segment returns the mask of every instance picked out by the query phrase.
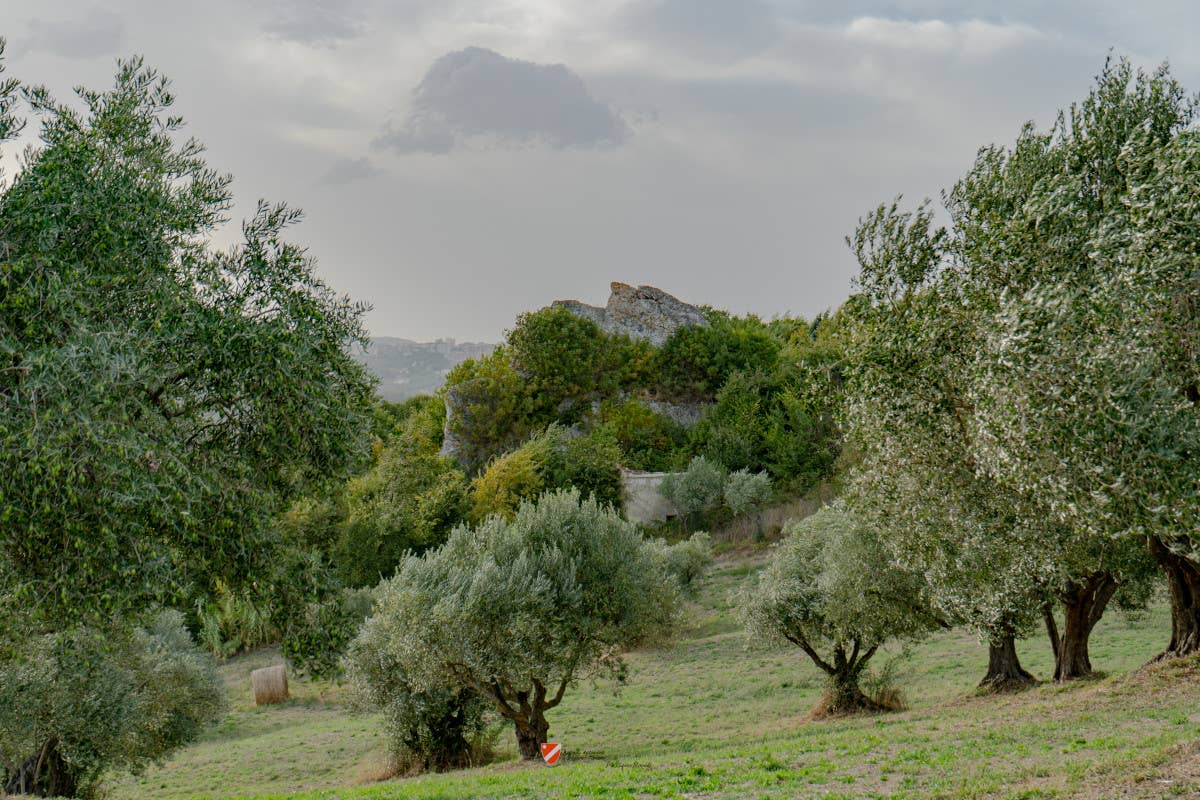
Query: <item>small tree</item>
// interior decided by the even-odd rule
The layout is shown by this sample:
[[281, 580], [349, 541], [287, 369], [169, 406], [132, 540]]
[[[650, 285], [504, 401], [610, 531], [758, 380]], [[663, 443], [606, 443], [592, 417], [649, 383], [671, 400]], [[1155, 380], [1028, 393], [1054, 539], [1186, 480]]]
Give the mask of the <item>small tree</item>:
[[687, 524], [691, 526], [701, 523], [706, 515], [718, 508], [723, 503], [725, 482], [728, 474], [724, 467], [701, 456], [696, 456], [690, 463], [687, 469], [681, 473], [666, 475], [660, 486], [660, 494], [675, 505], [684, 516]]
[[615, 511], [572, 490], [546, 494], [536, 503], [524, 503], [511, 521], [494, 515], [476, 529], [458, 528], [441, 550], [405, 559], [395, 577], [381, 586], [379, 602], [356, 647], [375, 651], [416, 693], [468, 688], [487, 698], [502, 717], [513, 724], [522, 759], [538, 759], [549, 730], [546, 712], [560, 704], [569, 686], [583, 676], [624, 676], [623, 649], [666, 627], [672, 620], [679, 594], [653, 544], [644, 540], [634, 525], [622, 519]]
[[925, 585], [919, 575], [894, 565], [875, 532], [857, 522], [842, 507], [828, 507], [788, 527], [787, 535], [744, 604], [744, 616], [750, 636], [768, 641], [785, 642], [798, 646], [829, 678], [829, 690], [825, 710], [831, 713], [886, 710], [884, 705], [864, 693], [859, 684], [865, 669], [882, 645], [891, 640], [913, 641], [941, 624], [925, 603]]
[[7, 793], [73, 797], [88, 792], [108, 769], [139, 769], [195, 739], [204, 726], [217, 717], [224, 708], [223, 686], [210, 658], [194, 646], [177, 612], [160, 612], [143, 627], [123, 634], [104, 634], [92, 629], [78, 629], [68, 634], [42, 636], [27, 643], [24, 654], [0, 662], [0, 786]]
[[659, 548], [661, 558], [667, 573], [674, 578], [682, 592], [687, 596], [694, 596], [698, 581], [706, 572], [713, 562], [711, 538], [707, 532], [699, 532], [691, 535], [688, 539], [671, 544], [662, 539], [654, 539], [654, 545]]
[[730, 473], [726, 480], [723, 490], [724, 504], [736, 518], [758, 510], [771, 498], [771, 481], [769, 475], [764, 472], [753, 473], [744, 469]]
[[495, 719], [491, 702], [470, 687], [442, 687], [423, 691], [415, 689], [412, 681], [397, 663], [394, 655], [386, 650], [389, 639], [372, 628], [381, 624], [376, 618], [351, 645], [344, 660], [347, 676], [354, 690], [355, 705], [365, 710], [383, 709], [390, 750], [401, 769], [436, 771], [478, 766], [490, 756], [491, 738], [487, 733]]

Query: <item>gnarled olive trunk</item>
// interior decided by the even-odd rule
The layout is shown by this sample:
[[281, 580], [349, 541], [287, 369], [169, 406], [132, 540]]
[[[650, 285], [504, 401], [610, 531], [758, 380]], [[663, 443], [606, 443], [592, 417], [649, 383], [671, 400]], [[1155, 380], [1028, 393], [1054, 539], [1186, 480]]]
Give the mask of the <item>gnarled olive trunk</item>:
[[528, 720], [514, 721], [516, 737], [520, 754], [522, 760], [534, 760], [542, 757], [541, 747], [548, 739], [548, 724], [543, 713], [534, 712]]
[[544, 712], [560, 704], [570, 678], [562, 680], [554, 697], [548, 698], [546, 689], [541, 680], [534, 678], [530, 690], [515, 690], [494, 681], [484, 689], [494, 701], [501, 716], [513, 723], [521, 760], [533, 760], [542, 758], [541, 745], [547, 741], [549, 726]]
[[861, 712], [875, 712], [887, 710], [884, 706], [864, 693], [861, 689], [859, 683], [866, 666], [877, 650], [875, 645], [860, 653], [860, 644], [856, 639], [850, 652], [840, 643], [834, 647], [832, 669], [825, 669], [830, 679], [830, 692], [825, 710], [832, 714], [845, 714]]
[[1159, 659], [1188, 655], [1200, 651], [1200, 565], [1188, 558], [1173, 551], [1167, 543], [1152, 536], [1149, 540], [1149, 550], [1167, 577], [1170, 596], [1172, 617], [1172, 631], [1170, 643], [1164, 652], [1159, 655]]
[[1024, 690], [1034, 685], [1037, 680], [1021, 666], [1015, 647], [1015, 635], [1011, 632], [1001, 632], [989, 641], [989, 660], [987, 673], [979, 685], [979, 689], [988, 692], [1007, 692]]
[[832, 661], [827, 661], [818, 654], [805, 637], [797, 632], [785, 636], [790, 641], [803, 649], [810, 658], [829, 678], [829, 690], [819, 711], [836, 715], [863, 712], [875, 712], [888, 710], [884, 705], [869, 697], [861, 689], [859, 683], [866, 666], [877, 650], [878, 644], [871, 645], [864, 650], [858, 640], [848, 643], [839, 642], [834, 646]]
[[1063, 607], [1064, 627], [1060, 637], [1051, 609], [1047, 606], [1043, 610], [1052, 647], [1055, 657], [1054, 681], [1061, 682], [1088, 676], [1092, 671], [1089, 653], [1090, 634], [1102, 616], [1118, 587], [1116, 579], [1110, 573], [1098, 572], [1060, 592], [1059, 597]]
[[65, 760], [59, 750], [58, 739], [52, 738], [45, 743], [39, 751], [31, 755], [23, 762], [15, 773], [8, 775], [3, 789], [6, 794], [39, 796], [44, 797], [75, 797], [79, 790], [78, 774]]

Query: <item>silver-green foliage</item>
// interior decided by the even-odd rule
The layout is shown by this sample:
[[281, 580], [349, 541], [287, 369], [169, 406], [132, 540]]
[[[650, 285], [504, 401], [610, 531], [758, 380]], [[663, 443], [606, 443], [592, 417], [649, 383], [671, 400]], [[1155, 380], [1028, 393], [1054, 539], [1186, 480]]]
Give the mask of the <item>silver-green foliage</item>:
[[730, 472], [719, 463], [702, 456], [695, 456], [683, 472], [667, 474], [658, 491], [683, 514], [690, 524], [697, 524], [724, 508], [735, 517], [751, 512], [762, 506], [771, 496], [772, 482], [767, 472], [752, 472], [747, 469]]
[[682, 591], [689, 595], [695, 592], [699, 580], [705, 573], [713, 562], [711, 536], [705, 532], [697, 532], [685, 540], [672, 544], [667, 544], [665, 540], [655, 540], [654, 544], [660, 549], [660, 557], [667, 573], [673, 577]]
[[[493, 516], [476, 528], [459, 527], [441, 549], [403, 561], [395, 577], [381, 585], [375, 612], [366, 623], [354, 649], [403, 676], [413, 691], [468, 688], [488, 698], [499, 713], [515, 724], [523, 756], [533, 757], [548, 728], [543, 712], [559, 704], [571, 683], [586, 676], [624, 676], [623, 649], [656, 633], [672, 622], [679, 594], [653, 544], [644, 540], [636, 527], [593, 499], [581, 500], [578, 491], [558, 491], [521, 506], [513, 520]], [[371, 670], [357, 672], [370, 682]]]
[[839, 504], [787, 525], [786, 533], [756, 586], [744, 600], [743, 613], [748, 632], [755, 639], [778, 643], [789, 643], [802, 649], [831, 679], [835, 687], [834, 710], [846, 710], [865, 703], [856, 686], [864, 668], [881, 646], [890, 641], [916, 641], [941, 623], [927, 606], [925, 582], [919, 574], [896, 565], [875, 531], [859, 522]]
[[725, 482], [723, 489], [724, 504], [735, 517], [755, 511], [768, 501], [771, 495], [772, 486], [770, 476], [765, 472], [754, 473], [745, 468], [730, 473]]
[[[224, 687], [216, 672], [213, 660], [194, 645], [178, 612], [166, 611], [155, 614], [145, 625], [125, 634], [103, 634], [89, 628], [30, 640], [20, 656], [0, 662], [0, 769], [10, 781], [30, 757], [47, 767], [53, 762], [65, 764], [69, 773], [56, 786], [85, 792], [109, 770], [139, 770], [195, 739], [205, 726], [224, 712]], [[26, 775], [29, 793], [45, 787], [45, 769], [39, 774]]]

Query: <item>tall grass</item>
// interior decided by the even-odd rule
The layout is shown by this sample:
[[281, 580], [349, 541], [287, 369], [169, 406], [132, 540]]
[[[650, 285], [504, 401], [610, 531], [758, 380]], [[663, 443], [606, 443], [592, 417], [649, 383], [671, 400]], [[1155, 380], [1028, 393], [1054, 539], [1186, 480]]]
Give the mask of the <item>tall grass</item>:
[[270, 618], [269, 613], [245, 594], [232, 592], [223, 584], [218, 584], [216, 595], [211, 599], [198, 601], [195, 612], [197, 627], [196, 640], [216, 657], [224, 659], [268, 645], [278, 643], [281, 637], [280, 631]]

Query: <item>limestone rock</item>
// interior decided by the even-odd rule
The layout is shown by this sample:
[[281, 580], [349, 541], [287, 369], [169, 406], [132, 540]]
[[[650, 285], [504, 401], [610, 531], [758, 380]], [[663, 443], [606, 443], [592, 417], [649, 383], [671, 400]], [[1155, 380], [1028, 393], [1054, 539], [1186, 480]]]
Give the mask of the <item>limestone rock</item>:
[[647, 341], [660, 347], [678, 328], [691, 326], [706, 327], [709, 323], [702, 309], [681, 301], [656, 287], [648, 286], [635, 287], [613, 281], [609, 300], [604, 308], [592, 306], [573, 300], [557, 301], [552, 305], [564, 308], [579, 316], [593, 321], [608, 333], [628, 335], [632, 338]]

